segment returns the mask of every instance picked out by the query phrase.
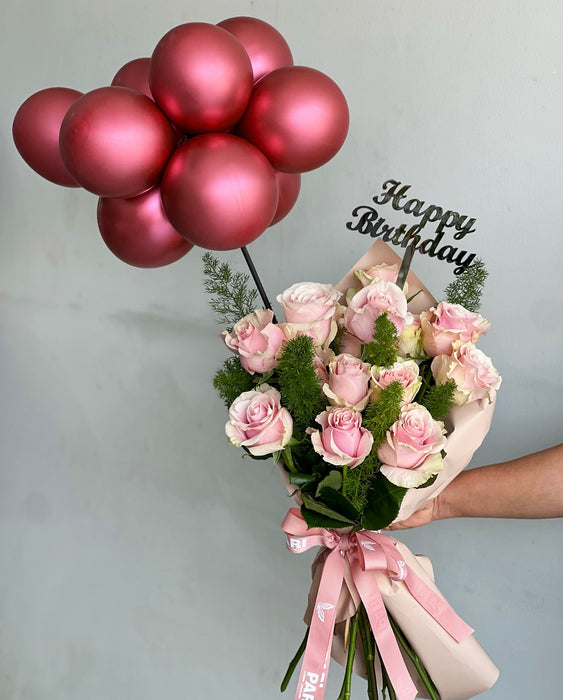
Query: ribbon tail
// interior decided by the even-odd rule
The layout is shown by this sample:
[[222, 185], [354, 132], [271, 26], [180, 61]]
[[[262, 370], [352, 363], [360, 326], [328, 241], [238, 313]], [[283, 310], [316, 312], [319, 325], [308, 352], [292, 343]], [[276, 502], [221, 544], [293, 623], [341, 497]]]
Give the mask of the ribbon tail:
[[449, 604], [431, 589], [409, 568], [407, 574], [403, 580], [411, 594], [417, 601], [441, 626], [453, 639], [459, 643], [471, 635], [475, 631], [470, 626], [461, 619]]
[[387, 612], [373, 574], [362, 569], [358, 562], [354, 561], [351, 566], [355, 584], [365, 607], [380, 655], [398, 700], [415, 700], [418, 691], [412, 680], [401, 653], [393, 631], [389, 622]]
[[300, 673], [295, 700], [323, 700], [325, 692], [331, 653], [337, 607], [346, 564], [343, 557], [337, 549], [331, 552], [325, 561], [310, 625], [309, 637]]

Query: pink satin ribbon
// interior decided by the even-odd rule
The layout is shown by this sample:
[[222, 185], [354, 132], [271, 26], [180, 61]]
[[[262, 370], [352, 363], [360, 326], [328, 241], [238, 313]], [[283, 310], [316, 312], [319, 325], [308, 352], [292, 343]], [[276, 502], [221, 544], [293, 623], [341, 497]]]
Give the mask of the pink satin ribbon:
[[322, 546], [332, 550], [325, 560], [311, 621], [308, 640], [296, 693], [295, 700], [320, 700], [324, 697], [338, 602], [347, 567], [366, 610], [380, 655], [398, 700], [415, 700], [417, 690], [406, 667], [390, 623], [381, 594], [371, 572], [380, 571], [393, 580], [402, 582], [422, 607], [459, 643], [475, 631], [466, 624], [444, 600], [425, 584], [402, 559], [392, 540], [379, 532], [363, 530], [346, 535], [326, 528], [308, 528], [299, 510], [291, 508], [281, 525], [287, 537], [287, 548], [294, 553], [301, 553], [315, 546]]

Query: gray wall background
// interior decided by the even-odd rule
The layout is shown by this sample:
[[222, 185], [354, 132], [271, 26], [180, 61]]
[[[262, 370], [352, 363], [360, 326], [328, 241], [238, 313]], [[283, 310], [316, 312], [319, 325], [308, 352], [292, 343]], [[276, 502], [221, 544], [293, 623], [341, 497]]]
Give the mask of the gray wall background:
[[[289, 41], [296, 63], [319, 68], [338, 82], [350, 103], [351, 127], [345, 147], [328, 165], [304, 176], [301, 197], [290, 215], [249, 247], [272, 297], [298, 280], [335, 281], [366, 251], [370, 241], [344, 228], [353, 207], [370, 199], [390, 176], [411, 184], [414, 196], [477, 217], [477, 231], [467, 243], [486, 260], [490, 275], [482, 311], [494, 324], [481, 345], [504, 376], [493, 428], [472, 466], [509, 459], [562, 441], [561, 227], [563, 163], [563, 8], [556, 0], [399, 1], [243, 0], [237, 2], [66, 0], [5, 0], [0, 47], [4, 86], [1, 115], [0, 398], [0, 694], [1, 700], [170, 700], [178, 698], [279, 698], [278, 683], [301, 638], [311, 556], [287, 554], [279, 527], [289, 503], [273, 465], [244, 459], [224, 438], [225, 411], [209, 382], [226, 353], [201, 288], [201, 251], [196, 249], [171, 267], [146, 272], [126, 266], [108, 253], [96, 229], [94, 195], [55, 187], [32, 172], [19, 157], [11, 140], [11, 120], [22, 101], [41, 88], [60, 85], [86, 91], [110, 82], [116, 70], [130, 59], [150, 54], [161, 36], [176, 24], [250, 14], [274, 24]], [[431, 556], [441, 589], [460, 614], [477, 629], [477, 637], [501, 669], [501, 678], [486, 699], [556, 698], [562, 696], [562, 521], [461, 520], [436, 523], [400, 537], [414, 550]], [[452, 266], [419, 255], [415, 270], [438, 296], [451, 277]], [[341, 674], [335, 665], [329, 697], [336, 697]], [[220, 257], [243, 269], [238, 251]], [[364, 681], [356, 680], [353, 698], [365, 697]]]

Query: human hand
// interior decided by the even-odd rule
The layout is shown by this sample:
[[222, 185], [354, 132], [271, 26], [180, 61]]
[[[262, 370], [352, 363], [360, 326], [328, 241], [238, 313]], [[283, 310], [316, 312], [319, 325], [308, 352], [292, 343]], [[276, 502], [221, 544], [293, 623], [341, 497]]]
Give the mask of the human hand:
[[397, 530], [408, 529], [425, 525], [429, 523], [433, 520], [437, 519], [437, 499], [434, 498], [427, 503], [424, 507], [417, 511], [408, 518], [402, 521], [396, 522], [384, 529], [391, 530]]

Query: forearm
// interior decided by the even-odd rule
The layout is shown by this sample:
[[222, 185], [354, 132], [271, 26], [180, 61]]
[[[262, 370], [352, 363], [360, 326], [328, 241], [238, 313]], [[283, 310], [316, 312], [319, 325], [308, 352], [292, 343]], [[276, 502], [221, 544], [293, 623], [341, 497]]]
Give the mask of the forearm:
[[434, 509], [433, 519], [458, 517], [521, 518], [544, 518], [563, 517], [563, 444], [536, 453], [502, 463], [464, 471], [437, 497]]

